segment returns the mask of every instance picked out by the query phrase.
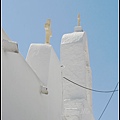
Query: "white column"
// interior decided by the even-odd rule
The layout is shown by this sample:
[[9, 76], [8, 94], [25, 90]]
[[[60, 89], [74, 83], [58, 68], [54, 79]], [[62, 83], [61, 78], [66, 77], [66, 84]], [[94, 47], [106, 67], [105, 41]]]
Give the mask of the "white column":
[[[75, 28], [75, 32], [63, 35], [61, 43], [61, 63], [64, 67], [63, 73], [63, 77], [65, 77], [70, 80], [76, 83], [86, 87], [90, 87], [91, 89], [91, 75], [89, 63], [89, 58], [87, 44], [87, 37], [85, 32], [83, 31], [81, 26], [76, 26]], [[91, 107], [91, 92], [79, 86], [78, 86], [63, 78], [63, 108], [64, 106], [63, 120], [92, 120], [94, 119], [92, 114]], [[82, 112], [81, 114], [81, 111], [84, 111], [84, 113]]]

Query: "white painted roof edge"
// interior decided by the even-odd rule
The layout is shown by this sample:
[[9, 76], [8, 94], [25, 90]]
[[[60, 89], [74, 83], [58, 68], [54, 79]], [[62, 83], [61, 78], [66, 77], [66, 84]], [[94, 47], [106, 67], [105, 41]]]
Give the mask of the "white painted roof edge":
[[18, 47], [18, 46], [17, 42], [12, 41], [6, 33], [2, 27], [2, 49], [7, 52], [13, 52], [18, 53], [19, 52]]
[[11, 41], [11, 40], [2, 27], [2, 39], [6, 40]]
[[29, 65], [25, 59], [24, 59], [20, 53], [18, 53], [19, 51], [18, 50], [18, 46], [17, 42], [12, 41], [9, 37], [5, 32], [3, 28], [2, 29], [2, 48], [4, 51], [5, 52], [15, 52], [19, 54], [23, 59], [24, 61], [29, 67], [33, 72], [37, 78], [37, 80], [38, 78], [41, 85], [41, 86], [45, 86], [44, 85], [42, 82], [33, 70]]
[[61, 40], [61, 44], [66, 44], [76, 42], [80, 40], [82, 38], [84, 38], [82, 37], [86, 34], [83, 30], [83, 32], [76, 32], [65, 34], [63, 35]]

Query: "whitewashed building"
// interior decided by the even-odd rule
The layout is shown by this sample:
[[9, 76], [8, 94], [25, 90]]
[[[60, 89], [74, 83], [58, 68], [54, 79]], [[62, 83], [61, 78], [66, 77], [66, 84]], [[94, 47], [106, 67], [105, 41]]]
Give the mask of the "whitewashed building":
[[76, 26], [74, 33], [65, 34], [62, 36], [61, 47], [61, 53], [60, 62], [54, 50], [50, 44], [36, 44], [32, 43], [29, 48], [27, 56], [25, 60], [19, 52], [18, 45], [17, 43], [12, 41], [2, 29], [2, 119], [5, 120], [94, 120], [92, 109], [92, 95], [91, 91], [89, 91], [73, 83], [76, 83], [89, 88], [92, 88], [91, 70], [90, 68], [89, 57], [86, 33], [83, 31], [81, 26]]

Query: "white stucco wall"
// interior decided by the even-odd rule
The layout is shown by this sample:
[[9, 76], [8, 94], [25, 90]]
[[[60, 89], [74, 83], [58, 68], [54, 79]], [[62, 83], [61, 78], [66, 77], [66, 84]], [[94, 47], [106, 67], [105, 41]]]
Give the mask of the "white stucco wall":
[[[57, 56], [56, 55], [52, 47], [51, 48], [51, 53], [50, 62], [49, 71], [49, 75], [48, 79], [49, 79], [47, 84], [48, 86], [48, 90], [49, 94], [48, 99], [48, 101], [49, 99], [48, 104], [49, 120], [62, 120], [62, 106], [63, 108], [62, 103], [62, 89], [63, 91], [62, 86], [61, 71], [60, 63]], [[49, 89], [50, 88], [52, 89]]]
[[47, 120], [48, 115], [46, 114], [47, 112], [47, 104], [48, 104], [47, 100], [48, 100], [46, 95], [42, 94], [40, 94], [40, 85], [42, 85], [42, 84], [39, 79], [30, 67], [25, 61], [22, 56], [18, 53], [6, 52], [3, 51], [2, 56], [2, 114], [3, 120], [31, 120], [35, 119], [38, 120], [40, 119]]
[[[63, 73], [63, 76], [68, 78], [69, 79], [74, 81], [75, 82], [84, 86], [86, 86], [86, 65], [84, 52], [85, 40], [84, 41], [85, 33], [83, 32], [74, 32], [76, 33], [67, 34], [63, 35], [61, 45], [61, 63], [64, 67], [65, 66]], [[65, 99], [75, 99], [82, 98], [87, 99], [87, 97], [86, 90], [77, 86], [76, 87], [73, 83], [67, 82], [69, 81], [64, 80], [64, 92], [65, 90], [63, 97], [65, 97]], [[80, 91], [82, 92], [79, 92]]]
[[[83, 32], [81, 27], [76, 27], [75, 30], [75, 32], [67, 34], [64, 34], [61, 41], [61, 63], [64, 67], [63, 68], [62, 74], [63, 72], [63, 77], [65, 77], [76, 83], [81, 85], [87, 87], [91, 88], [91, 71], [89, 61], [89, 56], [87, 42], [87, 37], [85, 32]], [[92, 96], [91, 91], [87, 91], [87, 90], [70, 82], [63, 78], [63, 103], [64, 109], [63, 116], [63, 120], [94, 120], [94, 116], [93, 118], [91, 103], [92, 99], [91, 94]], [[83, 111], [85, 112], [80, 112]]]
[[27, 62], [35, 72], [40, 79], [41, 79], [43, 83], [47, 86], [48, 79], [49, 69], [50, 62], [51, 52], [51, 47], [52, 49], [51, 45], [43, 44], [31, 44], [29, 48], [29, 49], [26, 59]]
[[[63, 35], [61, 45], [61, 64], [58, 58], [51, 45], [47, 44], [31, 44], [25, 61], [23, 57], [22, 57], [18, 50], [17, 43], [11, 41], [4, 44], [2, 52], [2, 116], [3, 120], [62, 120], [94, 120], [92, 113], [92, 95], [91, 91], [86, 91], [86, 90], [67, 81], [61, 77], [65, 77], [81, 85], [91, 88], [92, 86], [92, 79], [90, 66], [89, 62], [89, 58], [86, 33], [82, 31], [82, 29], [80, 26], [80, 30], [76, 27], [77, 32], [72, 33]], [[41, 93], [41, 86], [45, 86], [47, 88], [48, 94]], [[8, 36], [4, 33], [4, 40], [9, 41]], [[18, 51], [16, 54], [16, 50]], [[63, 65], [63, 67], [60, 66]]]
[[49, 120], [59, 120], [61, 119], [62, 109], [62, 88], [61, 71], [60, 63], [58, 59], [58, 58], [51, 45], [47, 44], [31, 44], [29, 50], [28, 54], [26, 58], [26, 60], [31, 67], [39, 77], [47, 88], [48, 88], [48, 112]]
[[[27, 63], [27, 61], [22, 57], [20, 53], [16, 53], [12, 51], [6, 51], [2, 50], [2, 120], [61, 120], [62, 104], [62, 89], [61, 72], [60, 63], [52, 47], [50, 45], [49, 48], [43, 47], [38, 50], [36, 45], [35, 44], [36, 49], [37, 49], [35, 53], [31, 52], [30, 54], [28, 53], [29, 59], [32, 55], [34, 59], [33, 62], [38, 65], [39, 71], [37, 71], [33, 70], [34, 67]], [[46, 86], [48, 90], [48, 94], [45, 94], [41, 93], [41, 86]], [[33, 56], [35, 55], [40, 55], [40, 58], [38, 57]], [[39, 50], [41, 49], [45, 49], [43, 51]], [[37, 74], [39, 73], [40, 75]]]

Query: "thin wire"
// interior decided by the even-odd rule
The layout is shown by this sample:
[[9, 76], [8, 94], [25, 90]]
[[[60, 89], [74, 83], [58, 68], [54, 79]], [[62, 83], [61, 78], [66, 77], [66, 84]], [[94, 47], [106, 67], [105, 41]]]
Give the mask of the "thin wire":
[[[80, 85], [68, 79], [68, 78], [65, 78], [66, 79], [69, 81], [81, 87], [95, 92], [100, 92], [100, 93], [110, 93], [113, 92], [113, 90], [110, 91], [95, 90], [95, 89], [87, 88], [87, 87]], [[71, 73], [73, 73], [76, 76], [76, 78], [80, 78], [67, 66], [67, 68], [71, 71]], [[118, 90], [115, 90], [116, 93]], [[63, 66], [61, 66], [62, 68]], [[64, 78], [64, 77], [63, 77]]]
[[96, 92], [105, 93], [109, 93], [119, 91], [117, 90], [113, 91], [115, 90], [111, 91], [107, 91], [97, 90], [89, 88], [86, 87], [76, 83], [65, 77], [63, 77], [63, 78], [76, 85], [86, 89], [89, 90]]
[[100, 120], [104, 113], [110, 102], [113, 96], [118, 85], [118, 82], [117, 85], [116, 85], [114, 90], [113, 93], [112, 93], [110, 98], [107, 103], [105, 107], [98, 120]]

